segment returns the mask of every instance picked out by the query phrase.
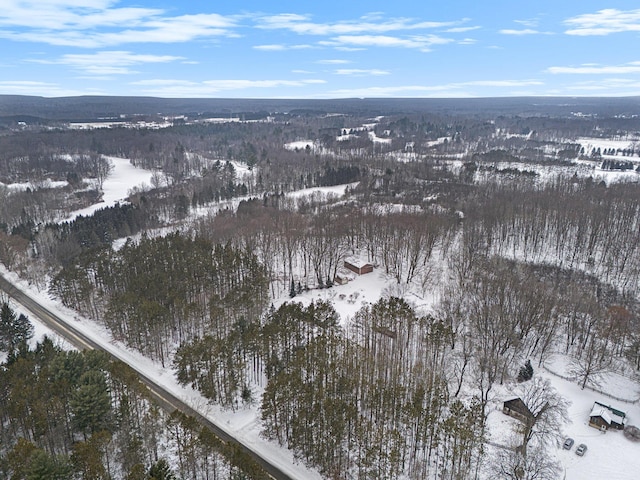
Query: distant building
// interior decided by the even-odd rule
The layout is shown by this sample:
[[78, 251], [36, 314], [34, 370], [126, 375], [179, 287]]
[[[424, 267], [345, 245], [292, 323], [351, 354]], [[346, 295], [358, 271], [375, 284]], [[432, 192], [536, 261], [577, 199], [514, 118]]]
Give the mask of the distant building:
[[535, 417], [526, 405], [520, 398], [517, 397], [512, 399], [505, 401], [503, 405], [503, 413], [519, 420], [525, 423], [525, 424], [531, 421]]
[[344, 267], [354, 272], [359, 275], [367, 274], [372, 272], [374, 268], [373, 264], [355, 259], [350, 259], [344, 261]]
[[598, 402], [595, 402], [593, 407], [589, 416], [589, 425], [595, 428], [605, 431], [611, 428], [620, 430], [624, 429], [626, 418], [626, 413], [620, 410], [615, 409], [611, 407]]

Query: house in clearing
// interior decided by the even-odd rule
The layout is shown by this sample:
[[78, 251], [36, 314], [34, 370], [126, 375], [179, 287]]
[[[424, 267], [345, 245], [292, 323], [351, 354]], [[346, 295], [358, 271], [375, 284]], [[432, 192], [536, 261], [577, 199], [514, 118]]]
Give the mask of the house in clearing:
[[367, 274], [372, 272], [374, 267], [373, 264], [357, 259], [352, 258], [344, 261], [344, 267], [354, 272], [359, 275]]
[[589, 416], [589, 425], [606, 432], [610, 428], [614, 428], [619, 430], [623, 430], [626, 422], [626, 413], [622, 411], [601, 403], [595, 402]]
[[524, 402], [518, 397], [505, 401], [503, 405], [503, 413], [519, 420], [526, 424], [534, 418], [534, 416]]

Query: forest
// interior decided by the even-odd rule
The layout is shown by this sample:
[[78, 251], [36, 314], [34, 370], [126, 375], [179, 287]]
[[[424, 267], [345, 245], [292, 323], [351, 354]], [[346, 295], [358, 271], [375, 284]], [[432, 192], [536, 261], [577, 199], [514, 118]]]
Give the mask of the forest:
[[[640, 186], [640, 120], [610, 106], [591, 116], [576, 116], [554, 105], [497, 104], [486, 110], [456, 101], [413, 106], [400, 102], [385, 112], [377, 101], [361, 108], [315, 105], [313, 109], [266, 111], [261, 103], [249, 120], [217, 123], [187, 118], [161, 129], [117, 127], [77, 131], [55, 116], [22, 128], [8, 121], [0, 136], [0, 260], [5, 268], [81, 316], [107, 328], [114, 340], [145, 355], [225, 412], [255, 412], [262, 437], [292, 452], [295, 459], [329, 479], [561, 479], [562, 465], [551, 452], [561, 440], [569, 405], [539, 373], [559, 354], [571, 365], [571, 380], [582, 389], [597, 388], [608, 373], [625, 374], [637, 383], [640, 370]], [[0, 370], [0, 478], [158, 479], [266, 478], [264, 472], [180, 412], [165, 412], [150, 399], [130, 368], [97, 351], [64, 350], [49, 339], [33, 339], [31, 323], [6, 300], [1, 310], [0, 351], [6, 352]], [[125, 200], [87, 216], [70, 214], [100, 200], [112, 173], [111, 157], [128, 158], [132, 166], [152, 172], [151, 184], [132, 188]], [[536, 419], [496, 447], [489, 420], [506, 388], [518, 393]], [[342, 286], [374, 281], [385, 285], [371, 302]], [[345, 269], [345, 259], [368, 261], [375, 272], [360, 277]]]

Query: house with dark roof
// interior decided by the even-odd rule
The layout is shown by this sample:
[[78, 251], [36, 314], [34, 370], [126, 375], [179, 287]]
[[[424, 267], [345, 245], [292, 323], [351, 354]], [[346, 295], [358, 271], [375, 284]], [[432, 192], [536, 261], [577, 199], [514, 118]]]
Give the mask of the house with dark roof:
[[589, 425], [600, 430], [605, 431], [611, 428], [623, 430], [626, 422], [626, 413], [622, 411], [601, 403], [595, 402], [589, 416]]
[[518, 397], [505, 401], [503, 405], [503, 413], [519, 420], [527, 424], [535, 417], [524, 402]]

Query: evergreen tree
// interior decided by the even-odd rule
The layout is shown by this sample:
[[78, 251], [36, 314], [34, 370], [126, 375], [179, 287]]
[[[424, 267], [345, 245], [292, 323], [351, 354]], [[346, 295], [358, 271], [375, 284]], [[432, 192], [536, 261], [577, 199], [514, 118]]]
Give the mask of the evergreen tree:
[[530, 380], [533, 376], [534, 371], [532, 366], [530, 360], [525, 361], [525, 365], [520, 368], [517, 378], [518, 382], [522, 382]]
[[72, 477], [72, 469], [68, 457], [63, 455], [55, 456], [50, 455], [42, 450], [36, 450], [31, 457], [29, 470], [27, 476], [27, 480], [67, 480]]
[[0, 350], [9, 351], [15, 350], [20, 344], [28, 342], [33, 336], [33, 326], [25, 315], [21, 314], [17, 316], [7, 303], [4, 303], [0, 309]]
[[176, 480], [175, 474], [171, 470], [167, 461], [163, 458], [160, 458], [149, 470], [148, 480]]
[[76, 426], [85, 433], [94, 432], [110, 426], [109, 425], [108, 416], [111, 410], [111, 400], [108, 388], [104, 374], [100, 371], [90, 370], [82, 375], [80, 379], [80, 385], [74, 393], [71, 404], [75, 417]]
[[290, 290], [289, 294], [290, 298], [292, 298], [296, 296], [296, 291], [295, 284], [293, 279], [291, 279]]

